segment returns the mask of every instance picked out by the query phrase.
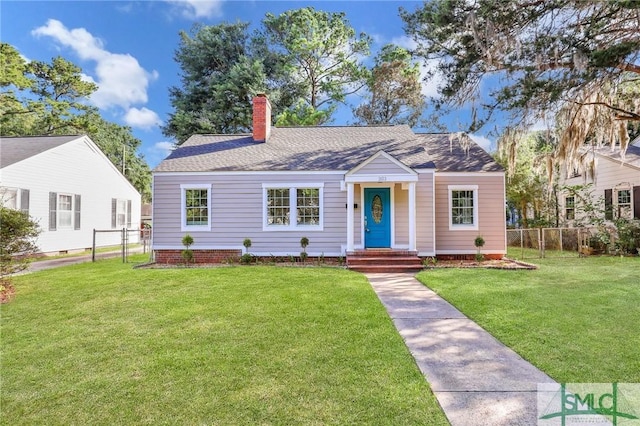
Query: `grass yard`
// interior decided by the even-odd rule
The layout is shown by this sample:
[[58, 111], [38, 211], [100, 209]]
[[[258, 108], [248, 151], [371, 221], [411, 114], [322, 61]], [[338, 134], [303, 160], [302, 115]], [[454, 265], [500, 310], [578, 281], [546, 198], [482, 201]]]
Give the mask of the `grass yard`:
[[559, 382], [609, 383], [614, 382], [640, 383], [640, 258], [600, 257], [545, 259], [527, 260], [540, 266], [539, 270], [529, 271], [523, 270], [437, 269], [420, 272], [418, 278], [505, 344]]
[[[182, 425], [243, 424], [443, 424], [447, 423], [427, 384], [365, 277], [345, 270], [325, 268], [288, 268], [261, 266], [202, 269], [133, 269], [115, 259], [15, 277], [16, 298], [1, 308], [1, 367], [0, 424], [92, 424], [178, 424]], [[146, 254], [132, 258], [145, 261]]]

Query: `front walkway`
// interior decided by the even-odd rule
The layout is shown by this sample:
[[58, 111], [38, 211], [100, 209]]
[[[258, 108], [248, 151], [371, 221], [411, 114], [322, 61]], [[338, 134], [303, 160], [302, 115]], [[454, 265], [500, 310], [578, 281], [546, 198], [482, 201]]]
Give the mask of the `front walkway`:
[[554, 381], [495, 338], [409, 274], [365, 274], [385, 307], [444, 411], [452, 426], [509, 425], [537, 425], [537, 383]]

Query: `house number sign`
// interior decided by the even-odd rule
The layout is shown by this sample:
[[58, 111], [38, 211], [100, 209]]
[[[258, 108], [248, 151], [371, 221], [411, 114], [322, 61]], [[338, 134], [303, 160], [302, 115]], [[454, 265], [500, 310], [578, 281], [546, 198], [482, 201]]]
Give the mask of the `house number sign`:
[[378, 182], [385, 182], [387, 181], [387, 177], [385, 176], [379, 176], [378, 178]]
[[378, 224], [380, 223], [382, 219], [383, 209], [383, 204], [381, 199], [379, 195], [375, 195], [372, 201], [372, 207], [371, 205], [372, 214], [372, 218], [373, 218], [375, 223]]

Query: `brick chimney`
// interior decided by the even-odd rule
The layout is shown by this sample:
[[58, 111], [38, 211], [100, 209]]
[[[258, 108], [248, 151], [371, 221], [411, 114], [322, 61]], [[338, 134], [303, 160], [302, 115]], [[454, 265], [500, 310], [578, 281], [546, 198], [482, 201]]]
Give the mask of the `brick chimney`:
[[266, 94], [262, 93], [256, 95], [253, 100], [253, 140], [256, 141], [266, 142], [270, 136], [271, 130], [271, 106]]

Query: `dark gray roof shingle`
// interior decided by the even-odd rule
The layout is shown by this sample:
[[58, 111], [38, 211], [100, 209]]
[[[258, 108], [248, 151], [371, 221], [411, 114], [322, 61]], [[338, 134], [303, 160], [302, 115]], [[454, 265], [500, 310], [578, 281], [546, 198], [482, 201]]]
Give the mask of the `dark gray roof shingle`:
[[407, 125], [397, 126], [369, 126], [365, 127], [347, 126], [289, 127], [273, 128], [267, 143], [254, 142], [250, 134], [236, 135], [193, 135], [157, 166], [153, 172], [257, 171], [315, 171], [350, 170], [382, 149], [410, 168], [435, 168], [450, 171], [498, 171], [502, 170], [485, 151], [472, 142], [469, 151], [465, 152], [455, 140], [451, 144], [449, 134], [415, 134]]
[[65, 136], [40, 136], [18, 137], [0, 137], [0, 168], [3, 168], [31, 157], [79, 138], [79, 135], [69, 135]]

